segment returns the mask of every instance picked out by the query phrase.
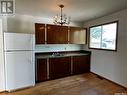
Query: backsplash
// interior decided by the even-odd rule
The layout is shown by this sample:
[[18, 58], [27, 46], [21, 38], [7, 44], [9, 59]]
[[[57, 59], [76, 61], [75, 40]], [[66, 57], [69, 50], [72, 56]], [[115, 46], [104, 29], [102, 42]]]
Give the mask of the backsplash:
[[53, 52], [66, 51], [72, 51], [83, 50], [84, 45], [70, 44], [50, 44], [46, 45], [36, 45], [35, 48], [35, 52]]

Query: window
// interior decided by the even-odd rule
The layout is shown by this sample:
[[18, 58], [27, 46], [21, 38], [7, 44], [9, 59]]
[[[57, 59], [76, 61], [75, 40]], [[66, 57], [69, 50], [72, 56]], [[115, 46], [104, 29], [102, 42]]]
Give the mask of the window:
[[107, 23], [109, 24], [104, 24], [96, 26], [90, 27], [90, 37], [89, 44], [89, 48], [96, 49], [111, 50], [112, 50], [116, 51], [117, 45], [116, 46], [117, 40], [117, 32], [118, 28], [117, 30], [118, 26], [118, 21], [114, 21], [116, 22]]

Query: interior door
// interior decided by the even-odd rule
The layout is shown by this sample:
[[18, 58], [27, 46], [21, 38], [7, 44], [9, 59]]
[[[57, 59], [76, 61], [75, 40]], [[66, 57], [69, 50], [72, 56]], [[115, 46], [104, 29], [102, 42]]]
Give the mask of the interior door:
[[34, 85], [35, 83], [35, 68], [33, 60], [32, 62], [33, 58], [33, 52], [31, 51], [18, 51], [16, 52], [6, 52], [5, 55], [5, 59], [6, 75], [6, 90], [9, 91], [16, 89], [22, 88]]

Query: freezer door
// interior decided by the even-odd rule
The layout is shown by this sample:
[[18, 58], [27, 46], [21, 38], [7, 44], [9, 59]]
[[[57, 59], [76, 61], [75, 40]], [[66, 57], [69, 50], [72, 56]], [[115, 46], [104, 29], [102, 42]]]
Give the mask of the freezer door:
[[35, 66], [33, 60], [33, 52], [31, 51], [19, 51], [17, 52], [5, 52], [5, 61], [6, 77], [6, 91], [9, 91], [18, 89], [27, 87], [35, 85]]
[[5, 51], [12, 50], [33, 50], [34, 48], [34, 35], [32, 34], [16, 33], [4, 33], [4, 49]]

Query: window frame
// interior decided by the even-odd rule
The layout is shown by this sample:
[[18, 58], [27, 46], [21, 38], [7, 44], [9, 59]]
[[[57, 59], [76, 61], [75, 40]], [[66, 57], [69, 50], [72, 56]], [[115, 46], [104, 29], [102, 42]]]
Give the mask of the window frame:
[[[117, 46], [118, 48], [117, 44], [118, 46], [118, 31], [119, 21], [117, 20], [118, 21], [114, 21], [106, 23], [96, 25], [92, 26], [89, 27], [89, 34], [88, 35], [89, 39], [88, 37], [89, 42], [88, 40], [89, 44], [88, 42], [88, 48], [90, 49], [99, 50], [112, 51], [117, 51]], [[114, 23], [118, 24], [116, 26], [116, 35], [115, 48], [114, 50], [110, 49], [96, 48], [90, 47], [90, 29], [94, 27], [103, 26], [104, 25], [113, 24]]]

